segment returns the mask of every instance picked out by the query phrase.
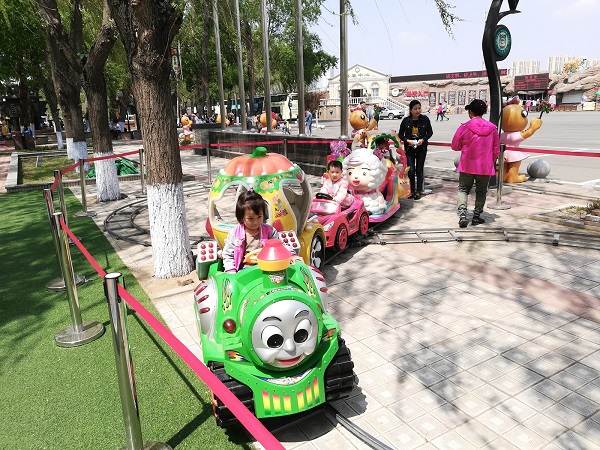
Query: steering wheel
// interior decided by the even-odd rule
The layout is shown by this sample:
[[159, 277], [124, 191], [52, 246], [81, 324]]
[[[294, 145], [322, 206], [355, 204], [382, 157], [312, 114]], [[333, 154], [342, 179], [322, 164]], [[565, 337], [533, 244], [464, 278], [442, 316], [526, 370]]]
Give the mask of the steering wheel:
[[257, 263], [257, 256], [262, 249], [263, 248], [259, 248], [259, 249], [254, 250], [246, 254], [244, 258], [244, 263], [248, 265], [256, 265]]
[[315, 197], [318, 199], [331, 200], [333, 200], [333, 197], [330, 195], [326, 193], [318, 192]]

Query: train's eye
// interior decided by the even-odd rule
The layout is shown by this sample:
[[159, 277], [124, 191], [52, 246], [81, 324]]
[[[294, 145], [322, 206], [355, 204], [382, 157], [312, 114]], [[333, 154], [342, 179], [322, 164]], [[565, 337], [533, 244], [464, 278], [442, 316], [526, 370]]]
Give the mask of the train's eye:
[[296, 328], [294, 335], [294, 339], [296, 343], [301, 343], [305, 342], [308, 338], [312, 329], [311, 323], [308, 319], [304, 319], [299, 322]]
[[521, 116], [524, 118], [528, 116], [528, 112], [526, 110], [522, 110], [521, 112]]
[[282, 331], [278, 327], [270, 325], [265, 328], [262, 333], [262, 339], [265, 345], [266, 345], [270, 348], [278, 348], [282, 346], [284, 341]]

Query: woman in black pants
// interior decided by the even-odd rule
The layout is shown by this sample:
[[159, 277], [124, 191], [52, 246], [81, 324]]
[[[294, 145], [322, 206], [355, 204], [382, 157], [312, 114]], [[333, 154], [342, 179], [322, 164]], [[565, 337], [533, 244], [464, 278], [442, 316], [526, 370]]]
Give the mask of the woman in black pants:
[[402, 120], [398, 134], [400, 139], [403, 141], [409, 167], [409, 176], [412, 196], [409, 198], [420, 199], [423, 193], [424, 173], [424, 165], [427, 152], [428, 141], [433, 134], [432, 127], [429, 118], [421, 114], [421, 102], [414, 100], [409, 103], [410, 114]]

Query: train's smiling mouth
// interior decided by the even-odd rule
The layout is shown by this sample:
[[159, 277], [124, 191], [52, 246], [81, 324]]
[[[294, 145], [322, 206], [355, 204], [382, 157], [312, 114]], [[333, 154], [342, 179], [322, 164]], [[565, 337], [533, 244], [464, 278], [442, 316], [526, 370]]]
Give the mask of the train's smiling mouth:
[[295, 358], [284, 360], [280, 360], [282, 359], [277, 360], [280, 364], [285, 365], [292, 365], [296, 363], [301, 359], [302, 355], [299, 356]]

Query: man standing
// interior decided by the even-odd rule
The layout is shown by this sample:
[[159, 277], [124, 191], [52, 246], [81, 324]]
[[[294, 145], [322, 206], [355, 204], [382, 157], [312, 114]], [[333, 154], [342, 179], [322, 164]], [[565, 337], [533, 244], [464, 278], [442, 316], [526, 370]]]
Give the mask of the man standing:
[[308, 136], [311, 136], [312, 134], [312, 121], [313, 117], [311, 112], [307, 108], [305, 115], [306, 129]]
[[485, 223], [484, 219], [480, 217], [486, 201], [487, 189], [490, 177], [495, 174], [495, 162], [500, 152], [498, 131], [495, 125], [481, 117], [487, 112], [487, 105], [481, 100], [476, 99], [464, 108], [468, 111], [470, 120], [459, 126], [453, 138], [451, 145], [452, 150], [461, 151], [460, 161], [457, 169], [459, 173], [459, 183], [457, 197], [457, 209], [459, 217], [459, 227], [464, 228], [468, 226], [467, 211], [467, 202], [469, 193], [474, 183], [476, 195], [474, 213], [471, 224], [476, 225]]
[[367, 118], [369, 123], [373, 118], [371, 110], [369, 110], [365, 101], [363, 100], [364, 101], [360, 101], [360, 106]]

